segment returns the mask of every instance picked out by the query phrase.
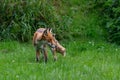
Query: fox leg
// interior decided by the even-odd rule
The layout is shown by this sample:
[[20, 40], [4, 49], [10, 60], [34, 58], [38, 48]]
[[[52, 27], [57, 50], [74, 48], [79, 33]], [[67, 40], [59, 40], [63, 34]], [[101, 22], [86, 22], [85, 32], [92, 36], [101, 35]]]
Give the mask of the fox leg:
[[57, 59], [56, 50], [57, 49], [53, 48], [51, 50], [53, 54], [54, 61], [58, 60]]
[[39, 44], [35, 45], [36, 51], [36, 61], [38, 62], [40, 59], [40, 49], [38, 45]]
[[[34, 48], [35, 46], [36, 56], [36, 61], [37, 63], [40, 59], [40, 50], [39, 45], [37, 40], [33, 40]], [[34, 38], [33, 37], [33, 39], [34, 39]]]
[[36, 50], [36, 61], [38, 62], [40, 59], [40, 50]]
[[47, 45], [44, 45], [43, 51], [44, 55], [44, 59], [46, 63], [48, 59], [48, 58], [47, 54], [48, 56], [47, 51]]

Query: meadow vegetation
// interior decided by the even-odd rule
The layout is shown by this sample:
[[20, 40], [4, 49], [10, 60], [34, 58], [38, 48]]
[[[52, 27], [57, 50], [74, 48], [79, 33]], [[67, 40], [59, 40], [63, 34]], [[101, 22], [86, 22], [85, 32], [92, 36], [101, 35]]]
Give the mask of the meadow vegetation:
[[0, 70], [0, 79], [5, 80], [29, 80], [41, 80], [39, 79], [48, 80], [67, 80], [65, 79], [73, 80], [96, 80], [119, 80], [120, 78], [120, 66], [119, 62], [120, 60], [120, 56], [119, 51], [120, 53], [120, 47], [117, 46], [113, 44], [108, 43], [101, 41], [94, 41], [88, 40], [80, 41], [76, 40], [78, 41], [74, 41], [67, 43], [62, 43], [67, 49], [67, 53], [66, 57], [62, 57], [59, 53], [57, 54], [58, 58], [59, 59], [55, 62], [54, 63], [53, 57], [50, 51], [49, 52], [48, 58], [48, 62], [49, 63], [45, 64], [43, 59], [39, 62], [37, 63], [35, 60], [35, 50], [34, 50], [32, 45], [27, 43], [22, 44], [15, 41], [9, 42], [1, 42], [0, 49], [0, 65], [1, 63]]
[[[0, 32], [0, 80], [120, 80], [120, 65], [119, 63], [120, 59], [119, 32], [119, 14], [118, 16], [119, 10], [119, 4], [117, 4], [111, 0], [105, 0], [101, 1], [93, 0], [89, 1], [85, 0], [42, 0], [1, 0], [0, 3]], [[62, 57], [62, 55], [57, 52], [58, 60], [54, 62], [52, 54], [48, 48], [49, 55], [47, 65], [42, 58], [43, 55], [41, 55], [41, 61], [36, 63], [35, 58], [35, 50], [32, 44], [32, 36], [35, 30], [40, 27], [49, 27], [53, 28], [53, 32], [56, 33], [56, 37], [62, 45], [66, 48], [67, 52], [66, 57]], [[112, 11], [114, 12], [109, 15], [108, 14]], [[115, 6], [110, 6], [114, 4]], [[116, 1], [118, 0], [113, 0]], [[112, 15], [112, 19], [111, 16]]]

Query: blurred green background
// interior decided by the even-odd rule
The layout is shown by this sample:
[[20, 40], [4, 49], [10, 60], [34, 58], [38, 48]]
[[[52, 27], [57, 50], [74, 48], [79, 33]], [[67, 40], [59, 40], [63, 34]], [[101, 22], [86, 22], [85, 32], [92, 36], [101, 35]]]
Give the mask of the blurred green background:
[[37, 28], [44, 27], [48, 27], [53, 28], [53, 32], [57, 34], [56, 35], [57, 39], [62, 40], [86, 39], [84, 38], [92, 39], [104, 39], [107, 41], [115, 43], [120, 44], [120, 7], [119, 0], [71, 0], [67, 1], [63, 0], [0, 0], [0, 40], [10, 40], [8, 39], [16, 40], [20, 41], [25, 42], [32, 40], [33, 33], [34, 33]]

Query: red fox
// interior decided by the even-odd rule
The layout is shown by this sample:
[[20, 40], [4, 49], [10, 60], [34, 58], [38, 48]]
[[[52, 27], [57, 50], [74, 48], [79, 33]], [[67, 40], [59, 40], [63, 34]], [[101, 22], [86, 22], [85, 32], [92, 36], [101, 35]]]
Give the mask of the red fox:
[[58, 52], [62, 54], [64, 57], [66, 54], [66, 49], [61, 45], [60, 44], [56, 39], [53, 33], [52, 34], [52, 29], [48, 28], [41, 28], [37, 29], [38, 30], [34, 33], [33, 40], [33, 44], [36, 50], [36, 61], [39, 61], [40, 59], [40, 53], [43, 53], [44, 55], [44, 59], [46, 63], [48, 58], [47, 51], [47, 46], [49, 46], [53, 54], [54, 59], [56, 62], [57, 59], [56, 52]]

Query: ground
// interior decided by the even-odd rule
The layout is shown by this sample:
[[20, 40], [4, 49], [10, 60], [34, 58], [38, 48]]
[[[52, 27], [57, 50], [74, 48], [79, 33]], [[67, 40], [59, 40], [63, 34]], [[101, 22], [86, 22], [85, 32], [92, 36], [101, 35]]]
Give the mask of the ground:
[[58, 53], [57, 56], [58, 56], [58, 60], [55, 62], [53, 61], [53, 57], [50, 51], [48, 50], [49, 51], [48, 62], [46, 65], [42, 59], [38, 64], [35, 60], [35, 51], [31, 43], [20, 43], [16, 41], [10, 41], [0, 42], [0, 79], [3, 80], [119, 80], [120, 78], [120, 66], [119, 62], [120, 60], [120, 56], [119, 51], [120, 53], [120, 47], [114, 44], [107, 43], [102, 41], [86, 40], [87, 41], [74, 40], [76, 41], [66, 42], [61, 42], [61, 44], [65, 46], [67, 50], [67, 53], [66, 57], [62, 57], [62, 55]]

